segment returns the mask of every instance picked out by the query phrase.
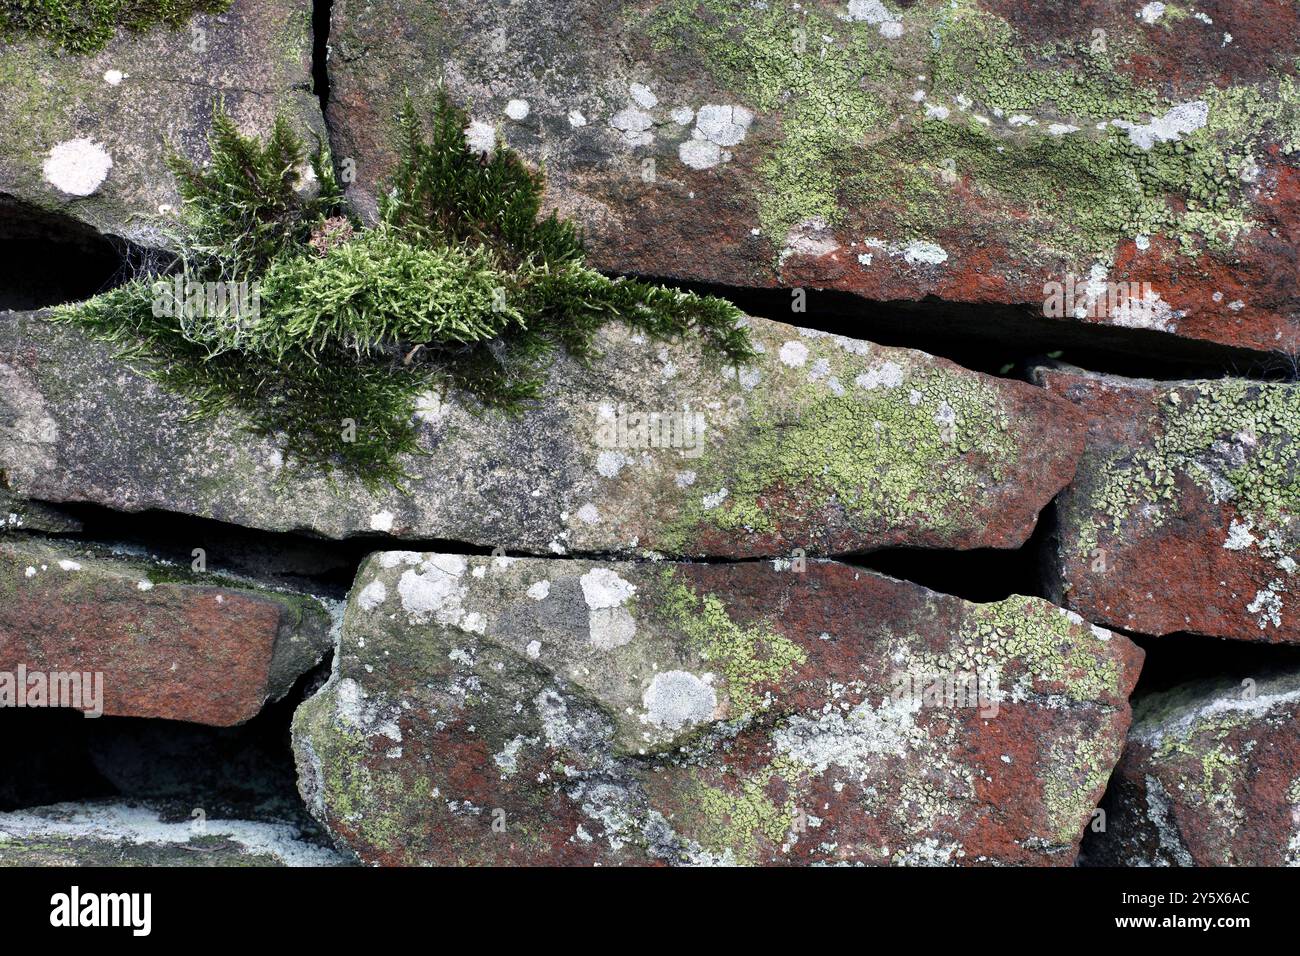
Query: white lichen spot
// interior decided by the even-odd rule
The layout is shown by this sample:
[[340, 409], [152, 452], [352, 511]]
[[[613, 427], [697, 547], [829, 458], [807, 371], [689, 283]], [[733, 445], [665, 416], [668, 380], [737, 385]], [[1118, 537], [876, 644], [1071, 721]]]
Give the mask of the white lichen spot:
[[66, 559], [58, 560], [58, 565], [62, 570], [70, 572], [76, 571], [80, 571], [82, 568], [81, 564], [73, 560]]
[[43, 164], [43, 174], [46, 181], [64, 193], [77, 196], [88, 196], [97, 191], [104, 181], [113, 165], [112, 158], [103, 146], [89, 138], [84, 137], [59, 143], [50, 150]]
[[680, 106], [670, 110], [670, 117], [674, 123], [680, 126], [690, 126], [694, 120], [695, 113], [692, 108], [685, 106]]
[[574, 128], [580, 128], [586, 126], [588, 121], [583, 113], [575, 109], [569, 111], [567, 116], [570, 126]]
[[1139, 10], [1137, 16], [1145, 23], [1149, 25], [1155, 24], [1166, 12], [1166, 5], [1162, 2], [1148, 2]]
[[545, 600], [549, 595], [551, 582], [548, 580], [542, 580], [532, 584], [526, 591], [527, 596], [537, 601]]
[[602, 476], [608, 478], [617, 477], [621, 469], [627, 462], [627, 457], [620, 452], [606, 450], [599, 453], [597, 457], [596, 466], [597, 472]]
[[1281, 581], [1274, 581], [1266, 588], [1258, 591], [1255, 597], [1247, 607], [1247, 611], [1257, 616], [1256, 620], [1260, 629], [1264, 630], [1270, 624], [1275, 628], [1281, 628], [1281, 613], [1283, 604], [1280, 592], [1285, 590]]
[[632, 83], [629, 88], [629, 92], [633, 100], [641, 107], [645, 109], [650, 109], [654, 107], [658, 104], [658, 98], [646, 85], [638, 83]]
[[801, 342], [792, 340], [784, 343], [779, 350], [779, 360], [788, 367], [799, 367], [804, 365], [809, 354], [808, 347]]
[[505, 108], [505, 114], [511, 119], [517, 121], [521, 121], [527, 117], [531, 110], [530, 105], [525, 99], [515, 98], [509, 101]]
[[371, 530], [386, 533], [391, 532], [394, 525], [395, 517], [390, 511], [384, 510], [372, 515], [369, 520], [369, 526]]
[[446, 403], [438, 393], [430, 391], [419, 395], [416, 400], [415, 417], [421, 421], [430, 424], [434, 424], [446, 417], [449, 409]]
[[622, 577], [616, 572], [608, 568], [596, 567], [580, 577], [580, 583], [586, 605], [593, 610], [623, 606], [636, 592], [636, 586]]
[[476, 120], [470, 122], [464, 132], [464, 136], [467, 148], [473, 153], [481, 155], [491, 155], [495, 148], [496, 140], [496, 132], [495, 127], [488, 123]]
[[594, 524], [600, 521], [600, 513], [596, 506], [592, 503], [585, 503], [578, 509], [577, 514], [578, 519], [587, 524]]
[[588, 616], [589, 635], [590, 643], [599, 650], [609, 651], [627, 644], [634, 639], [637, 629], [636, 623], [630, 611], [624, 607], [606, 607], [590, 610]]
[[530, 659], [537, 659], [540, 655], [542, 645], [539, 640], [532, 640], [526, 645], [525, 652]]
[[642, 702], [646, 712], [642, 719], [646, 722], [665, 729], [674, 730], [711, 720], [717, 707], [716, 692], [708, 683], [690, 672], [679, 670], [671, 670], [657, 674], [643, 693]]
[[503, 777], [508, 777], [517, 772], [517, 759], [520, 751], [527, 741], [522, 735], [517, 735], [503, 747], [501, 751], [494, 755], [493, 759], [497, 766], [501, 769]]
[[1126, 130], [1131, 141], [1144, 151], [1148, 151], [1158, 142], [1176, 141], [1183, 136], [1205, 127], [1208, 119], [1209, 105], [1201, 99], [1175, 105], [1163, 115], [1145, 124], [1136, 124], [1122, 120], [1112, 120], [1112, 125]]
[[706, 169], [717, 165], [721, 160], [721, 148], [716, 144], [696, 135], [680, 144], [678, 148], [679, 158], [682, 163], [694, 169]]
[[1252, 533], [1253, 521], [1240, 522], [1233, 518], [1231, 522], [1227, 537], [1223, 545], [1224, 550], [1241, 551], [1247, 549], [1258, 540]]
[[712, 510], [718, 507], [729, 495], [728, 489], [724, 487], [713, 493], [704, 496], [702, 500], [702, 505], [705, 510]]
[[894, 362], [888, 360], [855, 377], [855, 384], [867, 391], [881, 387], [892, 389], [902, 384], [904, 377], [904, 372], [901, 366]]
[[753, 114], [747, 109], [741, 106], [708, 104], [700, 107], [696, 115], [696, 124], [695, 131], [709, 141], [723, 147], [732, 147], [742, 142], [753, 120]]
[[362, 589], [357, 598], [358, 605], [365, 611], [370, 611], [385, 601], [388, 591], [382, 580], [373, 580]]
[[136, 586], [139, 591], [144, 592], [151, 591], [154, 587], [153, 582], [147, 579], [143, 579], [138, 581]]
[[634, 106], [629, 106], [614, 115], [610, 120], [610, 126], [621, 133], [625, 142], [632, 146], [642, 146], [649, 145], [653, 140], [653, 135], [650, 131], [654, 124], [653, 117], [647, 112]]
[[108, 85], [116, 87], [121, 83], [126, 76], [122, 71], [114, 68], [110, 68], [104, 72], [103, 79]]
[[938, 265], [948, 260], [948, 253], [936, 243], [918, 240], [908, 243], [902, 251], [903, 259], [911, 265], [925, 264], [932, 265]]

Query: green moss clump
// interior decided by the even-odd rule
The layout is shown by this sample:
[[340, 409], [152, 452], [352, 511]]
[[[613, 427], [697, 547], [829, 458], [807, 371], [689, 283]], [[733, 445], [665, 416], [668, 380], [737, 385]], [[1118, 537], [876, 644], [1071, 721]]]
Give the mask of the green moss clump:
[[738, 719], [759, 711], [765, 704], [761, 688], [779, 681], [788, 670], [806, 663], [806, 654], [799, 646], [767, 625], [761, 624], [742, 625], [732, 620], [723, 602], [713, 594], [699, 595], [688, 585], [675, 580], [674, 572], [670, 569], [664, 572], [665, 591], [657, 605], [669, 622], [684, 633], [693, 649], [704, 660], [721, 668], [731, 705], [730, 719]]
[[93, 53], [103, 48], [120, 28], [141, 33], [159, 24], [174, 28], [181, 26], [193, 16], [202, 13], [215, 14], [227, 11], [231, 0], [7, 0], [0, 8], [0, 39], [8, 41], [28, 34], [48, 39], [54, 48], [77, 54]]
[[[429, 135], [409, 100], [400, 115], [401, 161], [382, 198], [378, 226], [365, 230], [346, 218], [327, 149], [313, 153], [279, 120], [265, 143], [246, 137], [220, 111], [213, 123], [211, 164], [203, 170], [173, 156], [190, 232], [172, 275], [139, 279], [85, 303], [56, 310], [55, 316], [122, 344], [161, 383], [190, 397], [196, 415], [238, 407], [257, 432], [278, 437], [291, 463], [343, 469], [372, 484], [401, 482], [399, 455], [418, 452], [414, 415], [419, 395], [458, 388], [485, 406], [515, 411], [540, 396], [549, 363], [560, 350], [590, 361], [596, 332], [608, 321], [622, 321], [659, 340], [697, 337], [709, 353], [737, 363], [754, 356], [738, 310], [728, 302], [629, 280], [611, 279], [584, 265], [581, 239], [572, 224], [540, 213], [542, 179], [503, 147], [481, 157], [465, 141], [466, 115], [439, 93]], [[257, 288], [256, 308], [249, 308], [248, 287]]]

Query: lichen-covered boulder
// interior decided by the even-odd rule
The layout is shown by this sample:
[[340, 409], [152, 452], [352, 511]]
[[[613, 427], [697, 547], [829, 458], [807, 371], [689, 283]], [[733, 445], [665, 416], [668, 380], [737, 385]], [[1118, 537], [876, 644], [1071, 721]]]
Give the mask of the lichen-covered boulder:
[[320, 601], [305, 595], [261, 589], [251, 584], [192, 574], [188, 570], [84, 546], [15, 537], [0, 539], [0, 705], [76, 707], [86, 714], [162, 718], [228, 727], [255, 716], [267, 700], [281, 698], [300, 676], [321, 660], [330, 647], [330, 614]]
[[1300, 866], [1300, 672], [1289, 670], [1255, 680], [1202, 682], [1150, 695], [1135, 705], [1133, 725], [1106, 799], [1106, 827], [1089, 842], [1089, 863], [1125, 866]]
[[171, 247], [181, 200], [165, 161], [167, 143], [191, 160], [207, 157], [207, 138], [214, 106], [219, 103], [244, 130], [268, 131], [279, 112], [301, 133], [325, 134], [318, 101], [311, 91], [311, 4], [306, 0], [235, 0], [225, 13], [198, 13], [184, 26], [159, 25], [140, 34], [123, 28], [103, 48], [85, 54], [58, 50], [46, 37], [18, 36], [0, 45], [0, 192], [32, 206], [69, 215], [101, 231], [149, 246]]
[[981, 606], [833, 561], [694, 564], [493, 558], [398, 551], [375, 554], [363, 565], [348, 602], [334, 676], [294, 714], [294, 742], [301, 795], [339, 842], [370, 864], [1070, 863], [1121, 748], [1142, 653], [1135, 645], [1040, 599], [1019, 597]]
[[335, 150], [354, 174], [351, 198], [367, 214], [393, 161], [392, 116], [406, 90], [425, 96], [442, 82], [473, 110], [475, 143], [490, 145], [492, 130], [547, 170], [552, 203], [587, 226], [597, 263], [611, 270], [749, 286], [805, 286], [846, 290], [871, 299], [1026, 304], [1045, 317], [1151, 330], [1262, 351], [1296, 347], [1300, 332], [1294, 247], [1300, 235], [1300, 98], [1296, 62], [1300, 18], [1293, 3], [1233, 0], [1196, 13], [1173, 4], [1041, 4], [1002, 0], [754, 2], [750, 0], [526, 0], [513, 2], [336, 0], [332, 12], [330, 121]]
[[[30, 314], [0, 314], [0, 466], [16, 496], [51, 502], [88, 501], [117, 509], [182, 512], [270, 530], [309, 530], [335, 537], [363, 534], [458, 541], [537, 553], [626, 552], [732, 556], [838, 552], [901, 545], [959, 548], [1019, 546], [1033, 531], [1039, 510], [1071, 479], [1083, 438], [1083, 417], [1071, 404], [1026, 383], [992, 378], [923, 353], [827, 335], [759, 319], [746, 320], [761, 356], [740, 370], [709, 359], [695, 342], [657, 345], [617, 324], [602, 330], [595, 343], [602, 354], [590, 365], [562, 358], [552, 367], [543, 399], [515, 418], [430, 394], [418, 406], [421, 454], [400, 460], [410, 477], [403, 489], [368, 489], [359, 480], [288, 469], [275, 439], [247, 435], [233, 412], [215, 420], [190, 420], [186, 404], [113, 358], [113, 348]], [[351, 427], [364, 431], [368, 424], [360, 412]]]
[[305, 837], [293, 823], [247, 820], [195, 819], [169, 819], [157, 807], [144, 803], [95, 802], [82, 804], [70, 803], [0, 814], [0, 866], [332, 866], [349, 864], [348, 858], [329, 847]]
[[1092, 620], [1155, 635], [1183, 631], [1244, 640], [1300, 642], [1300, 609], [1294, 596], [1300, 541], [1300, 385], [1237, 379], [1167, 382], [1128, 379], [1062, 368], [1039, 368], [1034, 376], [1045, 388], [1076, 403], [1091, 415], [1086, 449], [1076, 479], [1057, 500], [1057, 540], [1052, 572], [1058, 600]]

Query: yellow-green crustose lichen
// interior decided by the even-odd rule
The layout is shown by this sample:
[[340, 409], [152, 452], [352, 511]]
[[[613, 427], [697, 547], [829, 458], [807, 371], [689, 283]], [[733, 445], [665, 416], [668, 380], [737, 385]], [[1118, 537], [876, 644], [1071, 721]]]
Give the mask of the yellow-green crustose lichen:
[[1251, 224], [1250, 185], [1271, 139], [1289, 156], [1300, 149], [1300, 86], [1287, 74], [1259, 86], [1207, 87], [1176, 102], [1134, 85], [1116, 66], [1142, 46], [1140, 37], [1115, 36], [1100, 44], [1092, 37], [1035, 45], [1024, 44], [1009, 23], [968, 0], [932, 0], [893, 14], [904, 27], [899, 38], [882, 39], [876, 26], [806, 4], [753, 4], [740, 0], [676, 0], [657, 9], [646, 27], [660, 47], [705, 62], [720, 86], [740, 94], [764, 117], [780, 122], [779, 141], [761, 164], [756, 199], [761, 228], [778, 248], [801, 222], [837, 223], [865, 200], [873, 205], [872, 231], [900, 240], [930, 238], [953, 227], [952, 185], [960, 181], [984, 206], [1017, 211], [1003, 239], [1012, 248], [1047, 245], [1074, 257], [1109, 257], [1118, 241], [1150, 232], [1177, 238], [1189, 253], [1201, 242], [1223, 248]]
[[1300, 429], [1300, 395], [1293, 385], [1226, 379], [1175, 387], [1155, 393], [1159, 433], [1150, 447], [1116, 452], [1101, 468], [1084, 505], [1076, 549], [1080, 555], [1091, 555], [1102, 533], [1120, 535], [1125, 523], [1139, 514], [1154, 527], [1162, 526], [1176, 506], [1177, 482], [1180, 474], [1199, 484], [1213, 501], [1231, 501], [1255, 540], [1286, 569], [1295, 568], [1288, 558], [1297, 545], [1296, 515], [1300, 512], [1300, 449], [1296, 444]]
[[666, 570], [662, 580], [665, 590], [659, 606], [668, 620], [684, 633], [692, 648], [703, 660], [720, 669], [731, 704], [731, 719], [738, 719], [760, 710], [765, 702], [758, 688], [779, 681], [788, 670], [807, 662], [806, 654], [799, 646], [764, 623], [740, 624], [733, 620], [723, 602], [713, 594], [699, 594], [687, 584], [677, 581], [673, 570]]
[[804, 499], [813, 509], [838, 505], [852, 527], [873, 531], [902, 524], [940, 532], [953, 526], [990, 483], [1001, 481], [1006, 463], [1016, 460], [1017, 439], [996, 384], [965, 372], [913, 362], [902, 352], [877, 360], [832, 358], [835, 376], [809, 382], [813, 357], [831, 355], [832, 346], [822, 353], [821, 339], [810, 339], [810, 363], [792, 372], [773, 362], [770, 373], [785, 378], [778, 387], [749, 394], [745, 424], [701, 465], [686, 507], [664, 537], [666, 547], [687, 547], [700, 528], [770, 532], [789, 498]]
[[1086, 815], [1095, 805], [1094, 795], [1106, 785], [1117, 757], [1116, 747], [1106, 739], [1084, 738], [1072, 744], [1056, 744], [1051, 754], [1049, 771], [1045, 773], [1043, 799], [1054, 841], [1063, 844], [1071, 844], [1078, 836]]
[[[1065, 695], [1072, 701], [1087, 702], [1122, 697], [1119, 664], [1105, 649], [1106, 635], [1042, 599], [1014, 594], [1001, 602], [973, 606], [963, 621], [950, 650], [942, 655], [908, 655], [908, 669], [917, 674], [966, 673], [995, 676], [998, 680], [1014, 665], [1024, 670], [1026, 680], [1063, 685]], [[1016, 696], [1016, 688], [1001, 687], [1002, 692]]]
[[736, 792], [704, 783], [696, 772], [692, 772], [690, 806], [698, 810], [698, 821], [686, 831], [703, 849], [725, 861], [739, 863], [756, 863], [759, 851], [757, 840], [761, 836], [773, 845], [782, 846], [795, 822], [798, 809], [792, 795], [778, 805], [769, 795], [768, 789], [774, 776], [779, 776], [790, 785], [799, 774], [785, 757], [777, 757], [769, 767], [738, 779]]

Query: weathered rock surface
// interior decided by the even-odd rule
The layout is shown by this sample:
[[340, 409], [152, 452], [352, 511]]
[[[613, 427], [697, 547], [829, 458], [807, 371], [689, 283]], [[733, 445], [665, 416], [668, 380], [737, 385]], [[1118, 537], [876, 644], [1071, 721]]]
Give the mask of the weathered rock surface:
[[1293, 671], [1239, 684], [1209, 681], [1151, 695], [1135, 706], [1133, 725], [1108, 795], [1106, 831], [1090, 844], [1090, 862], [1113, 865], [1238, 866], [1300, 866], [1300, 672]]
[[1066, 369], [1040, 368], [1035, 378], [1049, 390], [1073, 401], [1092, 415], [1085, 451], [1076, 479], [1057, 500], [1058, 536], [1054, 570], [1060, 601], [1089, 619], [1150, 634], [1184, 631], [1243, 640], [1290, 642], [1300, 641], [1300, 607], [1294, 594], [1300, 542], [1300, 385], [1235, 379], [1171, 382], [1133, 380]]
[[211, 819], [175, 822], [166, 820], [157, 809], [146, 804], [105, 802], [81, 804], [66, 803], [25, 811], [0, 814], [0, 866], [322, 866], [347, 865], [348, 859], [330, 848], [306, 840], [292, 824], [255, 821]]
[[[267, 700], [282, 697], [297, 678], [324, 657], [330, 642], [330, 616], [318, 601], [305, 595], [275, 592], [214, 578], [210, 584], [177, 568], [67, 544], [20, 538], [0, 539], [0, 672], [17, 676], [20, 667], [51, 682], [55, 673], [87, 675], [102, 688], [102, 713], [116, 716], [157, 717], [223, 726], [239, 723], [253, 717]], [[94, 708], [86, 695], [96, 693], [82, 678], [82, 710]], [[28, 692], [28, 706], [37, 706]]]
[[0, 313], [0, 463], [16, 496], [50, 502], [89, 501], [128, 512], [156, 508], [271, 530], [309, 530], [333, 537], [361, 534], [460, 541], [537, 553], [650, 551], [686, 555], [772, 555], [793, 552], [830, 553], [899, 545], [959, 548], [1017, 546], [1029, 537], [1040, 509], [1071, 479], [1083, 437], [1082, 417], [1071, 404], [1030, 385], [975, 373], [922, 353], [817, 333], [759, 319], [748, 320], [762, 354], [751, 368], [719, 368], [692, 342], [658, 346], [613, 325], [600, 334], [602, 357], [590, 366], [563, 359], [553, 367], [545, 398], [523, 417], [486, 414], [431, 394], [419, 413], [423, 456], [408, 457], [406, 493], [285, 470], [277, 444], [242, 433], [237, 418], [189, 422], [184, 403], [113, 359], [112, 349], [30, 314]]
[[47, 210], [65, 213], [102, 231], [149, 246], [170, 246], [180, 198], [164, 160], [166, 142], [191, 159], [204, 159], [214, 103], [219, 101], [245, 131], [268, 132], [278, 111], [301, 133], [324, 133], [318, 102], [311, 92], [311, 4], [305, 0], [236, 0], [224, 15], [196, 15], [184, 29], [157, 28], [141, 35], [123, 31], [102, 50], [92, 55], [58, 54], [42, 38], [0, 44], [0, 192]]
[[[340, 843], [371, 864], [453, 863], [612, 864], [686, 863], [1069, 864], [1119, 754], [1143, 652], [1129, 642], [1035, 597], [978, 605], [836, 562], [714, 564], [614, 563], [385, 552], [367, 559], [349, 599], [334, 676], [294, 717], [294, 741], [303, 798]], [[966, 698], [941, 685], [963, 674], [984, 682]]]
[[[749, 286], [810, 286], [845, 290], [873, 299], [1027, 304], [1046, 317], [1149, 329], [1256, 350], [1295, 349], [1300, 341], [1300, 298], [1294, 249], [1300, 239], [1300, 93], [1296, 78], [1298, 10], [1285, 0], [1217, 2], [1208, 13], [1155, 4], [1042, 5], [1009, 0], [890, 2], [751, 3], [747, 0], [444, 2], [337, 0], [332, 10], [330, 121], [337, 154], [356, 172], [350, 195], [359, 209], [373, 213], [377, 188], [393, 164], [393, 116], [406, 89], [423, 96], [444, 82], [480, 123], [496, 126], [507, 143], [547, 169], [552, 204], [586, 225], [598, 264], [611, 270]], [[1073, 286], [1051, 309], [1049, 281]]]

